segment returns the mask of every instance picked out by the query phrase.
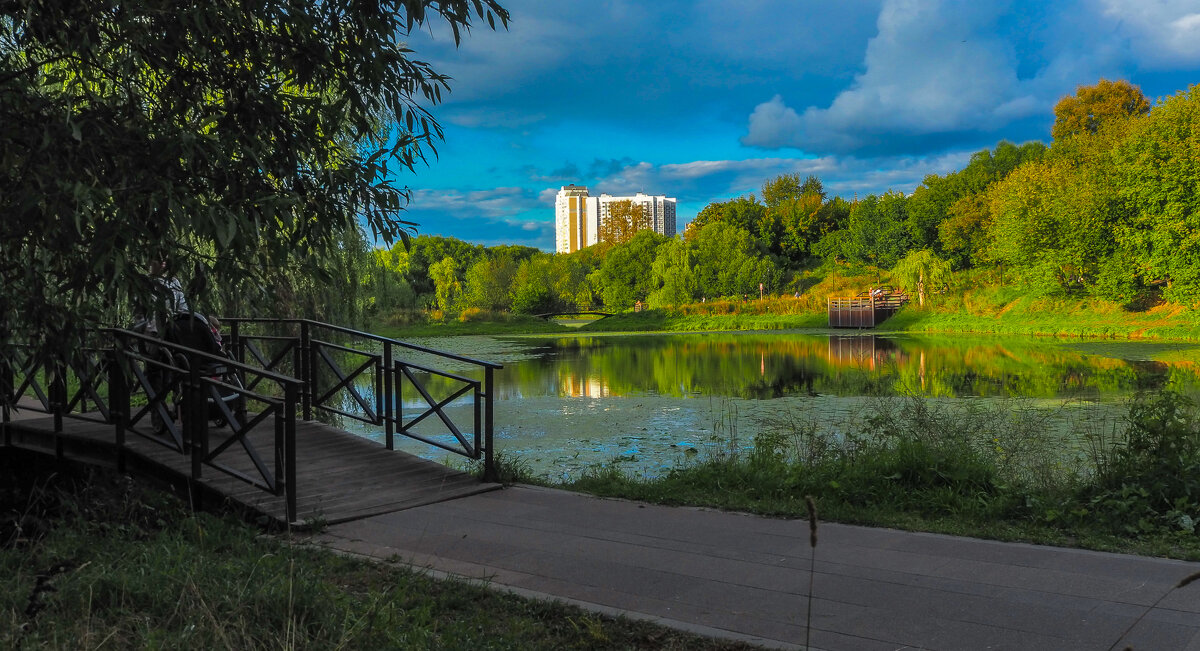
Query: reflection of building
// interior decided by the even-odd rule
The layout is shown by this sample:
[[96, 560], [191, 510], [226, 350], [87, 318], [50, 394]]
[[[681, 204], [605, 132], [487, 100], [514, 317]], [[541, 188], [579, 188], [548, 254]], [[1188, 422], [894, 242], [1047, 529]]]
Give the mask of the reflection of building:
[[610, 390], [608, 384], [602, 377], [585, 377], [581, 375], [568, 375], [560, 379], [560, 396], [565, 397], [582, 397], [601, 398], [610, 396]]
[[590, 196], [586, 187], [574, 185], [562, 186], [556, 197], [555, 205], [556, 227], [556, 252], [561, 253], [570, 253], [597, 243], [601, 226], [609, 217], [611, 204], [622, 201], [628, 201], [641, 206], [652, 230], [669, 237], [674, 236], [676, 231], [676, 199], [660, 195], [647, 195], [640, 192], [632, 196], [613, 196], [606, 194]]

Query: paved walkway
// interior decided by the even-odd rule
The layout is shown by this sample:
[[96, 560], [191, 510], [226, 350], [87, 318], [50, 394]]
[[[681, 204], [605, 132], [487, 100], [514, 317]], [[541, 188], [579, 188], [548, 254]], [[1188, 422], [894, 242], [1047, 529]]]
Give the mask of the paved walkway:
[[[400, 558], [419, 567], [490, 582], [536, 596], [551, 596], [604, 611], [662, 620], [668, 625], [785, 648], [804, 645], [810, 559], [808, 522], [778, 520], [699, 509], [662, 507], [529, 487], [515, 487], [329, 527], [319, 536], [324, 545], [381, 558]], [[944, 649], [1095, 650], [1099, 649], [1200, 650], [1200, 580], [1174, 591], [1176, 583], [1200, 569], [1196, 563], [821, 523], [816, 554], [811, 642], [818, 649]]]

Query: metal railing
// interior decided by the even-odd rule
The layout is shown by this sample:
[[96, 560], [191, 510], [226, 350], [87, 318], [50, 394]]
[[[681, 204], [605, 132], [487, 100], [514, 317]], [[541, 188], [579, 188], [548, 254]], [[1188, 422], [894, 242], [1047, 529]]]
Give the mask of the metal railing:
[[[10, 407], [24, 397], [22, 408], [53, 415], [53, 443], [56, 455], [62, 456], [65, 444], [64, 418], [112, 425], [118, 469], [125, 469], [127, 436], [135, 435], [190, 458], [189, 478], [199, 481], [206, 466], [284, 498], [288, 521], [296, 518], [295, 409], [301, 384], [298, 380], [131, 331], [108, 329], [96, 333], [107, 339], [109, 346], [84, 349], [75, 359], [37, 357], [26, 347], [11, 347], [10, 362], [0, 369], [0, 385], [3, 389], [4, 421], [9, 422]], [[273, 459], [269, 463], [248, 435], [253, 428], [269, 420], [274, 420]], [[240, 378], [253, 377], [258, 385], [272, 384], [276, 389], [270, 392], [247, 390]], [[231, 458], [235, 447], [249, 459], [251, 471], [240, 470]], [[214, 405], [228, 429], [210, 427], [209, 408]], [[203, 368], [216, 364], [227, 370], [223, 377], [205, 375]], [[255, 407], [252, 416], [244, 409], [230, 407], [228, 397], [236, 395], [238, 404]], [[13, 443], [6, 426], [6, 445]], [[176, 407], [182, 412], [176, 420]]]
[[[25, 407], [52, 415], [56, 454], [63, 454], [64, 417], [113, 425], [118, 467], [124, 469], [127, 436], [136, 436], [190, 458], [190, 478], [199, 481], [205, 468], [214, 469], [286, 499], [288, 521], [296, 519], [296, 423], [324, 412], [382, 428], [385, 447], [394, 451], [397, 433], [483, 463], [485, 480], [494, 480], [494, 372], [503, 366], [312, 320], [229, 318], [231, 359], [206, 353], [140, 333], [118, 329], [98, 330], [98, 340], [107, 345], [88, 348], [75, 360], [38, 358], [27, 348], [18, 348], [0, 363], [0, 400], [5, 424], [9, 421], [9, 406], [26, 396]], [[269, 421], [274, 429], [271, 455], [257, 448], [249, 433]], [[455, 419], [448, 408], [466, 395], [470, 403], [469, 425]], [[417, 355], [468, 368], [467, 372], [455, 372], [419, 362]], [[438, 422], [444, 429], [444, 438], [417, 429]], [[405, 409], [405, 397], [422, 406]], [[5, 445], [12, 444], [5, 426]], [[231, 456], [242, 453], [238, 464]]]
[[[494, 374], [502, 365], [441, 351], [345, 327], [304, 319], [226, 318], [221, 321], [229, 326], [231, 352], [239, 362], [259, 364], [266, 371], [286, 369], [302, 382], [300, 397], [302, 418], [309, 421], [322, 412], [380, 428], [385, 448], [395, 450], [395, 436], [404, 436], [483, 463], [485, 480], [494, 480]], [[470, 396], [470, 428], [454, 418], [446, 408], [465, 396]], [[439, 422], [444, 429], [436, 434], [418, 431], [419, 426]], [[467, 367], [465, 374], [433, 367], [445, 364]], [[438, 364], [422, 364], [415, 356], [435, 359]], [[406, 409], [405, 398], [421, 406]]]
[[[191, 478], [200, 480], [203, 467], [209, 467], [285, 499], [288, 521], [295, 520], [297, 509], [296, 462], [296, 410], [301, 380], [126, 330], [109, 330], [116, 342], [114, 363], [124, 371], [110, 376], [118, 381], [110, 383], [111, 404], [120, 406], [128, 417], [117, 421], [117, 445], [122, 448], [127, 431], [189, 456]], [[268, 462], [249, 435], [253, 429], [266, 422], [273, 423], [272, 462]], [[238, 469], [231, 458], [235, 450], [240, 450], [250, 462], [251, 470]], [[139, 393], [145, 393], [147, 405], [134, 412], [132, 397]], [[168, 393], [176, 398], [174, 406], [180, 410], [178, 421], [166, 401]], [[211, 427], [213, 421], [220, 421], [224, 427]], [[148, 414], [151, 427], [145, 427]]]

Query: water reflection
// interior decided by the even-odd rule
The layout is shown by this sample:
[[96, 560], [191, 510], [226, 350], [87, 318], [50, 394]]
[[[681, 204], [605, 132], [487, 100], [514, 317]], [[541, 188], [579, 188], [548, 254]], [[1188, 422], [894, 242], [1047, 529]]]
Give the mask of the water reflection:
[[683, 397], [696, 395], [764, 399], [788, 396], [921, 395], [933, 397], [1048, 397], [1097, 399], [1104, 395], [1125, 395], [1170, 384], [1194, 385], [1195, 365], [1187, 360], [1171, 363], [1083, 353], [1059, 342], [1015, 339], [981, 340], [860, 335], [803, 335], [707, 334], [563, 338], [541, 342], [544, 354], [507, 367], [502, 375], [503, 391], [522, 396], [599, 397], [655, 395]]
[[[721, 446], [748, 445], [760, 428], [784, 412], [815, 418], [838, 431], [853, 431], [876, 400], [913, 395], [940, 401], [1001, 405], [1014, 400], [1023, 408], [1042, 409], [1066, 436], [1087, 416], [1103, 426], [1120, 417], [1122, 400], [1139, 390], [1169, 387], [1191, 394], [1197, 393], [1196, 345], [1097, 342], [1084, 344], [1049, 339], [730, 333], [709, 333], [497, 339], [497, 348], [514, 354], [496, 375], [496, 432], [498, 449], [526, 460], [535, 471], [557, 476], [573, 474], [585, 467], [618, 459], [625, 470], [655, 474]], [[459, 399], [446, 407], [458, 422], [470, 423], [469, 400]], [[448, 454], [432, 447], [405, 441], [402, 448], [441, 461]], [[424, 376], [437, 400], [454, 388], [445, 380]], [[456, 339], [444, 339], [436, 347], [487, 359], [486, 350], [455, 350]], [[425, 407], [412, 392], [403, 394], [404, 410]], [[1081, 404], [1094, 405], [1095, 411], [1080, 410]]]

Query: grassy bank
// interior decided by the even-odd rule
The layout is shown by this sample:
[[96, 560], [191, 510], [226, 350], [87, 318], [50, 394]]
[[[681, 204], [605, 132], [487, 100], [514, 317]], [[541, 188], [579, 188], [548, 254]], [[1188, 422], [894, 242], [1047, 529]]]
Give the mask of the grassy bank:
[[4, 452], [0, 477], [0, 647], [15, 649], [140, 648], [348, 649], [595, 649], [744, 649], [745, 645], [704, 639], [640, 622], [602, 617], [569, 606], [520, 598], [461, 581], [438, 580], [395, 566], [347, 558], [322, 550], [290, 545], [284, 537], [271, 537], [232, 518], [188, 511], [180, 500], [119, 476], [44, 468]]
[[[1095, 298], [1033, 297], [1019, 287], [994, 284], [989, 278], [961, 275], [955, 290], [930, 296], [925, 307], [911, 304], [877, 328], [876, 332], [977, 333], [1031, 336], [1059, 336], [1200, 341], [1200, 312], [1182, 306], [1158, 304], [1152, 298], [1134, 306]], [[832, 296], [850, 296], [887, 282], [886, 274], [848, 275], [834, 273], [821, 276], [812, 273], [795, 282], [800, 294], [742, 300], [717, 300], [624, 313], [582, 324], [578, 332], [682, 332], [814, 329], [827, 329], [826, 299]], [[392, 336], [448, 336], [464, 334], [557, 334], [573, 332], [577, 329], [529, 316], [469, 310], [458, 316], [400, 312], [373, 324], [373, 331]]]
[[[802, 413], [780, 413], [755, 440], [751, 453], [731, 439], [725, 448], [654, 478], [630, 476], [611, 464], [594, 468], [558, 487], [601, 495], [672, 505], [704, 506], [782, 517], [805, 517], [805, 496], [815, 496], [824, 520], [969, 536], [1200, 560], [1200, 413], [1188, 399], [1172, 393], [1145, 395], [1131, 403], [1124, 427], [1081, 425], [1078, 454], [1063, 454], [1061, 437], [1042, 412], [1002, 404], [988, 407], [953, 405], [916, 398], [881, 399], [856, 431], [827, 433], [814, 418]], [[531, 477], [516, 463], [509, 469], [510, 479], [543, 483], [547, 480]]]
[[1200, 340], [1200, 313], [1178, 305], [1160, 305], [1136, 309], [1116, 302], [1090, 298], [1036, 298], [1025, 296], [1015, 287], [983, 287], [931, 298], [925, 310], [912, 304], [883, 324], [885, 329], [910, 332], [953, 333], [967, 332], [1004, 334], [1185, 340]]

